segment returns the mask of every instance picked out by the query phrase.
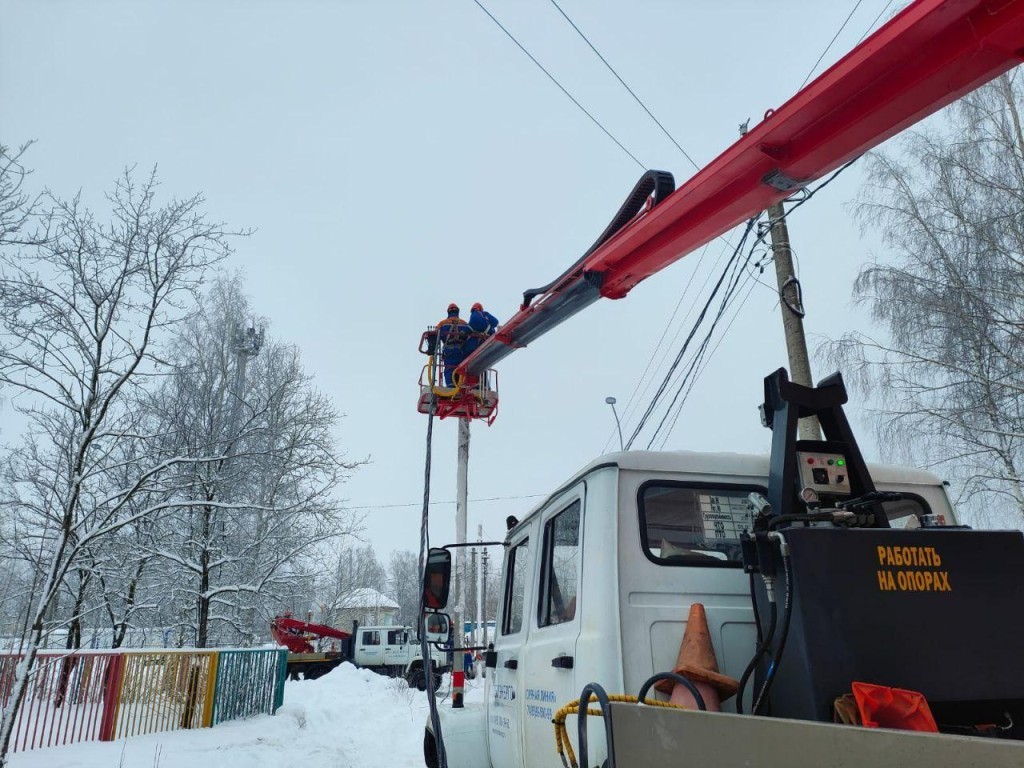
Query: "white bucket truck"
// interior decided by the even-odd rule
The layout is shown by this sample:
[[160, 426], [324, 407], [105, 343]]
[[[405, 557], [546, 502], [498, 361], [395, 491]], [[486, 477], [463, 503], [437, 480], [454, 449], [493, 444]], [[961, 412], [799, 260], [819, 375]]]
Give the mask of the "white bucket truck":
[[[407, 626], [382, 625], [378, 626], [356, 626], [353, 660], [357, 666], [371, 669], [376, 672], [394, 677], [403, 677], [410, 686], [423, 691], [426, 687], [423, 659], [419, 640], [416, 636], [414, 628]], [[445, 616], [428, 616], [427, 638], [431, 645], [431, 665], [436, 679], [452, 669], [448, 652], [436, 647], [447, 637], [448, 629]]]

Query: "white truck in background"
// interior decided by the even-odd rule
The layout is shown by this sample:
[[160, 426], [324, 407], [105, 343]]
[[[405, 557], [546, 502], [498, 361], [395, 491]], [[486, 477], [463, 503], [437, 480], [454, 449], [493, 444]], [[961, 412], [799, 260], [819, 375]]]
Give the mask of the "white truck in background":
[[[356, 626], [353, 644], [353, 661], [357, 666], [367, 668], [379, 673], [394, 677], [403, 677], [410, 686], [423, 691], [426, 687], [423, 659], [418, 638], [413, 627], [405, 626], [384, 625], [380, 626]], [[440, 650], [431, 644], [431, 666], [437, 681], [444, 672], [450, 672], [452, 667], [448, 652]], [[428, 638], [432, 643], [442, 641], [447, 633], [447, 625], [430, 627], [438, 631], [427, 632]]]

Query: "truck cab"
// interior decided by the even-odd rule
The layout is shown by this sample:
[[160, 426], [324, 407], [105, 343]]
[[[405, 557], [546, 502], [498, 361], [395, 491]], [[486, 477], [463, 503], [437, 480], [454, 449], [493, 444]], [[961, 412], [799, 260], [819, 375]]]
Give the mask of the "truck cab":
[[[719, 667], [724, 674], [739, 679], [755, 651], [756, 633], [749, 575], [742, 568], [740, 533], [751, 526], [754, 513], [747, 499], [751, 493], [768, 493], [769, 456], [716, 453], [635, 451], [603, 455], [580, 470], [507, 532], [502, 573], [502, 593], [483, 703], [439, 710], [449, 768], [560, 768], [551, 721], [559, 708], [579, 698], [583, 685], [597, 681], [611, 694], [634, 694], [652, 674], [673, 670], [691, 604], [703, 603]], [[893, 528], [914, 527], [926, 514], [943, 516], [947, 524], [955, 524], [955, 515], [940, 478], [917, 469], [873, 465], [868, 468], [878, 490], [902, 493], [901, 500], [885, 502], [885, 511]], [[595, 725], [589, 737], [591, 764], [605, 758], [604, 736]], [[426, 765], [437, 765], [436, 748], [429, 723], [425, 737]], [[735, 712], [734, 699], [723, 703], [722, 711]]]
[[[369, 668], [379, 673], [395, 677], [404, 677], [410, 686], [424, 691], [426, 685], [423, 670], [424, 666], [419, 640], [413, 627], [385, 625], [381, 626], [357, 626], [355, 636], [353, 660], [357, 666]], [[446, 652], [431, 645], [431, 665], [436, 676], [449, 671], [451, 666]], [[443, 625], [429, 627], [427, 634], [429, 642], [439, 642], [447, 633], [447, 627]]]

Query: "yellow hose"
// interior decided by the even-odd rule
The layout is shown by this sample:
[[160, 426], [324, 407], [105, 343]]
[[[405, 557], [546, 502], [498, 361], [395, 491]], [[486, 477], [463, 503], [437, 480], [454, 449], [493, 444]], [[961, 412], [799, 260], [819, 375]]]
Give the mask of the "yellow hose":
[[[552, 721], [554, 725], [556, 748], [564, 768], [579, 768], [575, 753], [570, 742], [565, 724], [566, 718], [570, 715], [578, 715], [579, 707], [578, 700], [565, 705], [556, 712]], [[608, 696], [609, 702], [638, 703], [638, 697], [618, 694]], [[680, 705], [654, 700], [648, 700], [644, 702], [644, 706], [650, 706], [683, 709], [690, 709]], [[603, 716], [603, 710], [587, 708], [587, 715]], [[592, 695], [588, 704], [599, 701], [596, 695]]]
[[431, 391], [435, 396], [444, 397], [453, 397], [460, 391], [458, 386], [450, 388], [440, 386], [435, 384], [435, 365], [436, 367], [435, 355], [431, 355], [429, 359], [428, 368], [428, 380], [431, 385]]

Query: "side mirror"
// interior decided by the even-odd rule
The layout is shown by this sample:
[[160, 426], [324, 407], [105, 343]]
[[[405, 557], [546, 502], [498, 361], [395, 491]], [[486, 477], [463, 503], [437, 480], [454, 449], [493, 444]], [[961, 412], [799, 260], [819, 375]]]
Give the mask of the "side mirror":
[[427, 641], [431, 643], [438, 643], [444, 645], [450, 641], [452, 628], [450, 618], [447, 614], [439, 613], [429, 613], [424, 618], [424, 629]]
[[433, 610], [443, 610], [447, 605], [449, 593], [451, 572], [451, 555], [448, 550], [441, 548], [431, 548], [428, 553], [423, 579], [423, 590], [422, 594], [424, 607]]

